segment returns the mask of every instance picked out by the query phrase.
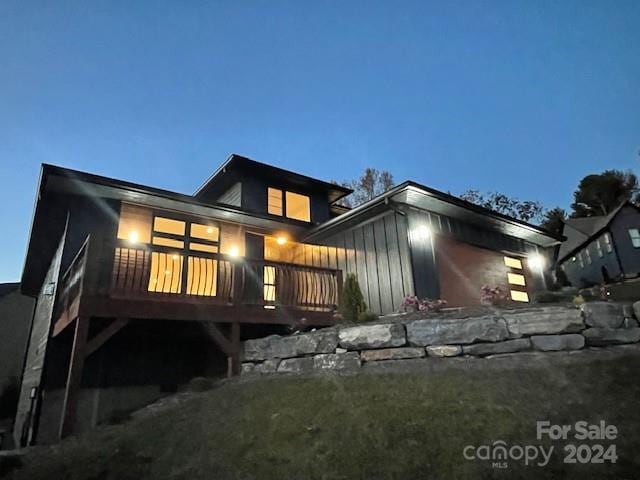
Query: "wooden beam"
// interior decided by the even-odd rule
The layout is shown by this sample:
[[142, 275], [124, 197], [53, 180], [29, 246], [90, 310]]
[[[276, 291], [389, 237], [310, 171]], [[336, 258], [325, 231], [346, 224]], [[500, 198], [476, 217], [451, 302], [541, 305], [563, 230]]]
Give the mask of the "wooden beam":
[[90, 320], [88, 317], [78, 317], [75, 321], [75, 328], [74, 337], [70, 359], [64, 399], [59, 433], [59, 437], [63, 438], [73, 433], [75, 425], [77, 410], [86, 350], [87, 339]]
[[108, 341], [111, 337], [128, 324], [130, 320], [126, 318], [118, 318], [113, 321], [87, 343], [85, 355], [87, 357], [97, 350]]
[[239, 322], [235, 321], [231, 324], [231, 329], [230, 336], [231, 346], [232, 350], [228, 356], [228, 376], [236, 376], [241, 373], [240, 350], [240, 326]]

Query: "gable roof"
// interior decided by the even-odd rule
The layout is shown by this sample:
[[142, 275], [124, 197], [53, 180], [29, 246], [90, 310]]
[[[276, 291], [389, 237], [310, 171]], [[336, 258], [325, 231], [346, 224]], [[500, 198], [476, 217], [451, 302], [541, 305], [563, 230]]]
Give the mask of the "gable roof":
[[416, 208], [430, 211], [434, 213], [459, 219], [468, 223], [491, 227], [505, 234], [545, 247], [556, 245], [563, 239], [538, 226], [517, 219], [469, 202], [460, 198], [411, 181], [406, 181], [401, 184], [365, 203], [321, 225], [309, 232], [306, 239], [322, 238], [329, 235], [340, 225], [358, 223], [378, 213], [379, 209], [392, 203], [405, 204]]
[[558, 263], [570, 256], [595, 237], [599, 235], [603, 230], [607, 228], [620, 211], [627, 205], [636, 208], [630, 201], [624, 201], [614, 209], [608, 215], [574, 218], [570, 218], [564, 221], [563, 234], [567, 238], [561, 245], [558, 254]]
[[[329, 202], [333, 203], [354, 191], [346, 187], [321, 180], [304, 175], [261, 162], [236, 154], [231, 154], [225, 162], [213, 173], [209, 179], [194, 192], [193, 197], [197, 199], [201, 198], [211, 189], [215, 188], [220, 184], [225, 184], [228, 176], [227, 174], [232, 172], [243, 171], [251, 172], [251, 175], [264, 176], [268, 178], [285, 179], [293, 183], [309, 189], [326, 191], [328, 196]], [[224, 185], [225, 188], [231, 185]]]
[[0, 299], [16, 291], [20, 288], [20, 283], [16, 282], [12, 282], [10, 283], [0, 283]]

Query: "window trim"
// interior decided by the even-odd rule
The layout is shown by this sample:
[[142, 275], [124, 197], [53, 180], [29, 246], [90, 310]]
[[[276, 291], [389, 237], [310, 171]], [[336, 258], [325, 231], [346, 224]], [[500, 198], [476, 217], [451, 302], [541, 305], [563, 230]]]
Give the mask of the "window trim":
[[[628, 232], [633, 248], [640, 248], [640, 228], [630, 228], [629, 227]], [[635, 235], [631, 233], [635, 231]]]

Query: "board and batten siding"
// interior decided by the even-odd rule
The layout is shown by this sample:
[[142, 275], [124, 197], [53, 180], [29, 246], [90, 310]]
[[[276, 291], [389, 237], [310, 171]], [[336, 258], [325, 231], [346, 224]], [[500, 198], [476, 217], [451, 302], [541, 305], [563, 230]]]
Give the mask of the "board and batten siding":
[[343, 271], [344, 275], [351, 273], [356, 275], [365, 300], [370, 310], [378, 314], [387, 314], [397, 312], [405, 296], [414, 294], [413, 277], [406, 222], [403, 216], [395, 212], [389, 212], [384, 215], [362, 224], [322, 239], [323, 244], [336, 248], [337, 268]]

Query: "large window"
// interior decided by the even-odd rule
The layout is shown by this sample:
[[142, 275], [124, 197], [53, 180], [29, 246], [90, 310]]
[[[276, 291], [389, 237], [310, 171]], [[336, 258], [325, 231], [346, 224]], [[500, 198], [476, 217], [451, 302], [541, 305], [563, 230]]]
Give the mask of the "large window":
[[173, 218], [168, 214], [154, 215], [152, 209], [122, 203], [117, 237], [122, 240], [127, 240], [127, 248], [138, 248], [150, 244], [154, 246], [150, 255], [148, 286], [148, 292], [179, 294], [183, 293], [200, 296], [215, 296], [217, 292], [217, 280], [218, 260], [212, 254], [219, 253], [220, 227], [212, 222], [191, 221], [187, 219]]
[[636, 248], [640, 248], [640, 230], [636, 228], [633, 228], [628, 230], [631, 239], [632, 245]]
[[288, 218], [306, 222], [311, 222], [310, 203], [310, 199], [308, 196], [292, 192], [269, 187], [267, 193], [267, 197], [268, 201], [267, 210], [269, 214], [282, 216], [283, 214]]

